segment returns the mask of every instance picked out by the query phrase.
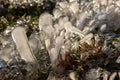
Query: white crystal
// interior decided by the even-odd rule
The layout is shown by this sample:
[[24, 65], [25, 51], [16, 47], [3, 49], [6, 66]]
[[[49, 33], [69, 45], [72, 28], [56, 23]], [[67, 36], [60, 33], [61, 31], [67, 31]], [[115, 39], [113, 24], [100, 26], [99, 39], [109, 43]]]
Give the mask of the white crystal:
[[105, 5], [106, 6], [108, 2], [108, 0], [101, 0], [101, 5]]
[[94, 18], [93, 21], [92, 19], [89, 23], [89, 26], [92, 26], [95, 22]]
[[119, 56], [116, 61], [118, 63], [120, 63], [120, 56]]
[[55, 41], [57, 44], [62, 44], [64, 41], [62, 36], [58, 36]]
[[76, 24], [77, 28], [80, 28], [78, 29], [83, 30], [84, 26], [82, 25], [84, 24], [86, 19], [91, 15], [85, 12], [83, 12], [81, 13], [76, 16], [77, 20]]
[[29, 44], [32, 49], [34, 54], [37, 54], [41, 48], [41, 44], [40, 40], [39, 35], [35, 34], [31, 34], [30, 38], [29, 39]]
[[47, 39], [51, 39], [53, 37], [54, 29], [52, 23], [53, 25], [52, 21], [53, 23], [52, 15], [49, 14], [49, 13], [45, 13], [41, 15], [39, 19], [39, 25], [40, 33], [40, 37], [43, 41], [44, 44], [44, 40]]
[[46, 47], [49, 51], [50, 48], [50, 43], [51, 45], [50, 40], [51, 39], [46, 39], [45, 42]]
[[71, 72], [69, 75], [70, 79], [73, 80], [79, 80], [77, 79], [76, 78], [76, 73], [75, 72]]
[[109, 77], [109, 73], [106, 72], [103, 76], [103, 80], [108, 80]]
[[103, 20], [106, 19], [106, 14], [100, 14], [98, 17], [99, 20]]
[[120, 76], [120, 72], [118, 72], [119, 77]]
[[113, 12], [115, 8], [115, 6], [113, 5], [109, 5], [111, 6], [107, 6], [106, 11], [108, 14]]
[[71, 3], [69, 9], [70, 7], [70, 9], [73, 13], [77, 13], [79, 10], [79, 5], [76, 1]]
[[120, 1], [118, 1], [117, 0], [116, 5], [120, 7]]
[[64, 26], [64, 27], [66, 31], [66, 33], [73, 33], [78, 34], [81, 38], [85, 36], [81, 33], [83, 32], [81, 31], [77, 28], [73, 26], [72, 27], [71, 21], [70, 23], [69, 21], [65, 23]]
[[85, 27], [83, 31], [82, 30], [83, 34], [87, 34], [91, 31], [91, 27]]
[[53, 13], [56, 20], [58, 18], [62, 15], [62, 11], [58, 10], [60, 9], [55, 9]]
[[70, 46], [72, 44], [68, 43], [70, 44], [63, 44], [61, 47], [60, 53], [63, 60], [65, 60], [66, 51], [67, 52], [69, 52]]
[[45, 34], [44, 38], [45, 36], [45, 39], [51, 39], [54, 33], [54, 29], [51, 25], [49, 26], [45, 26], [43, 30], [42, 29], [43, 33], [44, 34]]
[[69, 2], [73, 2], [78, 0], [69, 0]]
[[81, 43], [84, 43], [85, 42], [90, 45], [92, 44], [92, 40], [91, 39], [93, 38], [93, 34], [91, 33], [87, 35], [81, 40]]
[[113, 72], [109, 78], [109, 80], [114, 80], [117, 75], [117, 72]]
[[60, 24], [55, 24], [54, 26], [56, 34], [59, 34], [62, 29], [63, 29], [63, 26], [58, 25]]
[[68, 17], [62, 17], [64, 18], [60, 18], [58, 22], [58, 23], [60, 27], [64, 27], [64, 23], [67, 22], [68, 22]]
[[66, 1], [62, 2], [57, 3], [59, 4], [62, 9], [63, 7], [63, 9], [68, 7], [68, 5]]
[[46, 26], [48, 26], [52, 25], [53, 20], [52, 19], [52, 15], [49, 14], [49, 13], [45, 13], [41, 15], [39, 19], [39, 29], [41, 30], [46, 28]]
[[49, 52], [49, 54], [52, 66], [54, 67], [56, 65], [56, 61], [58, 58], [59, 53], [58, 52], [56, 49], [57, 48], [52, 48]]
[[12, 54], [12, 49], [10, 48], [2, 48], [2, 50], [0, 50], [0, 58], [6, 61], [8, 61], [11, 57], [12, 59], [11, 52]]
[[28, 40], [26, 34], [25, 29], [21, 27], [16, 27], [12, 32], [12, 37], [17, 47], [17, 49], [22, 59], [24, 59], [26, 62], [31, 64], [32, 65], [32, 69], [36, 72], [34, 73], [38, 72], [39, 68], [39, 64], [38, 64], [36, 59], [35, 58], [31, 49], [28, 43]]
[[61, 47], [64, 42], [64, 40], [62, 36], [58, 36], [55, 41], [55, 47], [59, 53]]
[[[98, 41], [99, 43], [100, 39], [98, 35], [98, 34], [94, 36], [95, 40], [95, 44], [93, 45], [98, 46]], [[106, 46], [107, 45], [104, 45], [104, 49]]]
[[107, 25], [106, 24], [102, 24], [104, 25], [101, 25], [100, 30], [101, 31], [103, 32], [104, 31], [107, 29]]

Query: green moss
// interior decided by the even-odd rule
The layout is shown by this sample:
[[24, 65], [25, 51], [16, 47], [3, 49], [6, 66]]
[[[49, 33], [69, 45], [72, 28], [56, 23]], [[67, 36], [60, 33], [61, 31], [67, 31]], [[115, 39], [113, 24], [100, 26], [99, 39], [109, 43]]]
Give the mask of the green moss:
[[119, 42], [120, 42], [120, 38], [116, 38], [112, 41]]

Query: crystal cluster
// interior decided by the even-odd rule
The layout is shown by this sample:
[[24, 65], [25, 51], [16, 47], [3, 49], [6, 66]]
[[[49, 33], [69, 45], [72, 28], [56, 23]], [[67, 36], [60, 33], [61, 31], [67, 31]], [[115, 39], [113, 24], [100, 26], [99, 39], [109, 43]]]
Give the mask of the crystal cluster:
[[[80, 1], [76, 0], [63, 1], [61, 0], [56, 2], [56, 6], [52, 14], [46, 13], [45, 13], [40, 16], [39, 23], [40, 34], [40, 38], [42, 41], [42, 45], [45, 45], [49, 53], [50, 58], [52, 66], [54, 67], [62, 65], [63, 70], [62, 70], [64, 73], [65, 69], [64, 71], [65, 67], [69, 64], [61, 64], [62, 62], [59, 60], [65, 61], [66, 59], [65, 54], [66, 56], [67, 52], [71, 52], [73, 59], [74, 57], [76, 61], [77, 59], [77, 64], [81, 67], [86, 71], [87, 70], [86, 67], [93, 68], [106, 67], [108, 63], [112, 62], [117, 64], [116, 61], [115, 57], [119, 56], [119, 46], [116, 47], [117, 49], [113, 48], [116, 46], [114, 44], [112, 45], [110, 44], [115, 42], [114, 41], [113, 39], [119, 38], [118, 34], [120, 34], [119, 31], [120, 27], [118, 22], [120, 21], [119, 18], [117, 18], [119, 15], [119, 8], [118, 8], [120, 5], [116, 4], [120, 1], [111, 1], [103, 0], [105, 1], [97, 0], [90, 0], [88, 1], [84, 0]], [[91, 61], [92, 60], [91, 58], [96, 59], [94, 58], [99, 58], [98, 61], [99, 62]], [[95, 80], [98, 78], [100, 78], [100, 75], [98, 75], [96, 79], [93, 80]], [[58, 69], [58, 73], [59, 72], [61, 73], [61, 69], [60, 71]], [[107, 59], [104, 58], [106, 55]], [[82, 63], [82, 61], [85, 62], [84, 64]], [[66, 61], [66, 63], [70, 63], [68, 62]], [[110, 60], [115, 59], [112, 61]], [[101, 76], [104, 77], [104, 76], [105, 75]], [[47, 23], [46, 21], [47, 19]], [[84, 65], [85, 64], [86, 63], [86, 65]]]
[[[8, 26], [0, 35], [0, 66], [1, 74], [0, 78], [5, 80], [9, 78], [15, 80], [36, 80], [38, 79], [47, 80], [95, 80], [99, 79], [108, 80], [108, 79], [112, 80], [120, 78], [119, 66], [120, 60], [120, 23], [120, 1], [118, 0], [54, 0], [49, 1], [56, 3], [54, 9], [48, 8], [51, 5], [45, 4], [42, 8], [47, 11], [41, 14], [38, 19], [38, 15], [33, 19], [34, 18], [31, 14], [27, 16], [25, 15], [21, 16], [21, 18], [17, 20], [15, 24], [10, 25], [4, 17], [1, 18], [2, 26]], [[32, 6], [40, 3], [45, 0], [8, 0], [13, 5], [8, 7], [13, 8], [19, 9], [17, 8], [22, 5], [26, 8], [25, 4], [28, 3]]]

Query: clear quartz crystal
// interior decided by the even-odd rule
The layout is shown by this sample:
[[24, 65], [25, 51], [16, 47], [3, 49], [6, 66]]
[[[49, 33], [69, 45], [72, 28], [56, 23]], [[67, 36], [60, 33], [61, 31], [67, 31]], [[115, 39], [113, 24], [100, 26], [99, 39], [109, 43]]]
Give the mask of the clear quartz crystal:
[[34, 56], [32, 51], [28, 43], [28, 41], [25, 31], [25, 29], [21, 27], [19, 27], [15, 28], [12, 32], [12, 37], [17, 47], [17, 49], [22, 59], [24, 60], [28, 63], [30, 63], [29, 67], [31, 67], [31, 70], [35, 73], [37, 74], [39, 71], [39, 65], [35, 57]]

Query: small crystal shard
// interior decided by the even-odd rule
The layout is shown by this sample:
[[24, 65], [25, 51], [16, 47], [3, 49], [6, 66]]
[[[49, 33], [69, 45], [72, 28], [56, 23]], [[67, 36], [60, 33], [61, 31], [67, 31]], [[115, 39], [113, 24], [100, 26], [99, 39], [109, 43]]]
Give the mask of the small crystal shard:
[[101, 24], [100, 31], [103, 32], [107, 29], [107, 25], [106, 24], [103, 24], [102, 26]]

